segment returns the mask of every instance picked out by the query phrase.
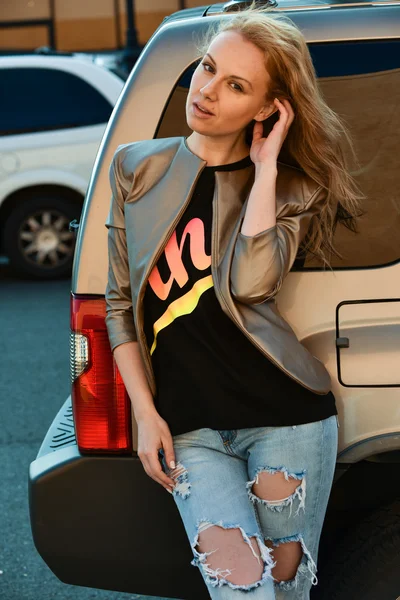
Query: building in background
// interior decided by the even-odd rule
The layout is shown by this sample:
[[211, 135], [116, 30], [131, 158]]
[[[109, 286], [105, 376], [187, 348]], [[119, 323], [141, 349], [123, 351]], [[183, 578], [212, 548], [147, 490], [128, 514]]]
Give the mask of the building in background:
[[[127, 25], [126, 10], [126, 0], [53, 0], [0, 0], [0, 52], [21, 51], [29, 51], [42, 46], [48, 46], [60, 51], [96, 51], [121, 49], [125, 45]], [[143, 46], [154, 31], [166, 16], [178, 10], [206, 4], [205, 0], [132, 0], [134, 8], [138, 43]]]

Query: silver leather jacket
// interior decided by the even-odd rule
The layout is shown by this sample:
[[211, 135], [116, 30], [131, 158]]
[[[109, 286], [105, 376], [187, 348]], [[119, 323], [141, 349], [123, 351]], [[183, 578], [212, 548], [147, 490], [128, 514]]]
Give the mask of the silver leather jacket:
[[[253, 236], [243, 235], [240, 231], [255, 174], [254, 165], [235, 171], [216, 171], [213, 204], [212, 243], [212, 262], [211, 269], [215, 292], [222, 309], [256, 347], [289, 376], [305, 387], [319, 394], [327, 394], [331, 388], [330, 375], [323, 363], [303, 346], [290, 326], [279, 313], [275, 298], [295, 260], [299, 245], [307, 232], [312, 216], [320, 210], [326, 199], [326, 190], [300, 169], [278, 162], [276, 186], [277, 224]], [[120, 343], [138, 341], [151, 392], [156, 394], [156, 383], [143, 327], [143, 299], [148, 277], [191, 198], [196, 182], [207, 163], [190, 150], [184, 136], [139, 141], [118, 146], [112, 161], [109, 174], [112, 192], [111, 205], [107, 219], [109, 268], [106, 292], [106, 324], [112, 352]]]

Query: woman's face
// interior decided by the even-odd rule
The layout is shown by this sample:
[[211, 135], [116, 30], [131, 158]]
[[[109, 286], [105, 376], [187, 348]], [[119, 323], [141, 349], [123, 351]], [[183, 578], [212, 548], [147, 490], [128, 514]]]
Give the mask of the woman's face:
[[[263, 52], [237, 32], [227, 31], [217, 35], [212, 42], [193, 75], [186, 103], [186, 116], [188, 125], [192, 130], [204, 135], [217, 136], [233, 134], [242, 131], [253, 119], [264, 120], [277, 109], [271, 102], [266, 103], [266, 95], [270, 78], [265, 68]], [[194, 108], [197, 103], [213, 114], [205, 117]]]

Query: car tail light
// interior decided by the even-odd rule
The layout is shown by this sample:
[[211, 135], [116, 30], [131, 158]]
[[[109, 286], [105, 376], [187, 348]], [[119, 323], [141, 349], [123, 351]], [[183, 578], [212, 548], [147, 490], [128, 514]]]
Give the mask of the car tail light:
[[90, 296], [71, 294], [70, 311], [70, 365], [72, 392], [72, 404], [76, 437], [79, 450], [83, 452], [132, 453], [131, 408], [129, 397], [111, 351], [105, 322], [106, 308], [104, 296]]

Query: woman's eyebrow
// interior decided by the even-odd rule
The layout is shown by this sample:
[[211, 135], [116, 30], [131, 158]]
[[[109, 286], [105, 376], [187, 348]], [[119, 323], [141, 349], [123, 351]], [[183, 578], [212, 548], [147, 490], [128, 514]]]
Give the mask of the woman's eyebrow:
[[[246, 79], [242, 77], [235, 75], [231, 75], [228, 77], [237, 78], [235, 79], [240, 79], [247, 82], [249, 85], [251, 89], [253, 89], [252, 84]], [[203, 56], [208, 56], [215, 65], [216, 65], [216, 63], [212, 56], [208, 53], [204, 53], [206, 54]]]

